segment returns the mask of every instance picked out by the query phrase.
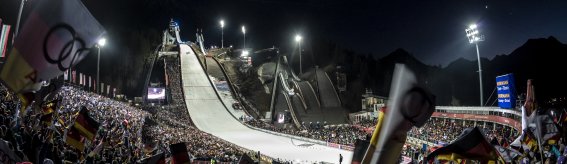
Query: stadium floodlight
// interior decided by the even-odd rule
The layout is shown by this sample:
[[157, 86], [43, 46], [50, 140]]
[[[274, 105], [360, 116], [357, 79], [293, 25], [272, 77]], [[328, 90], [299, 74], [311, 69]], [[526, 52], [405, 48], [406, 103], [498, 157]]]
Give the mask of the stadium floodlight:
[[484, 41], [484, 35], [480, 35], [476, 24], [472, 24], [464, 31], [466, 31], [466, 35], [468, 39], [470, 44], [475, 44], [476, 48], [478, 64], [479, 81], [480, 87], [480, 106], [484, 106], [483, 92], [482, 73], [481, 66], [481, 62], [479, 53], [478, 42], [483, 41]]
[[97, 44], [102, 47], [103, 46], [106, 44], [106, 39], [105, 38], [101, 38], [101, 40], [100, 38]]
[[295, 41], [298, 42], [300, 42], [302, 38], [301, 35], [296, 35], [295, 37]]
[[301, 45], [302, 36], [298, 34], [296, 34], [295, 39], [296, 43], [297, 41], [298, 46], [299, 56], [299, 60], [300, 74], [302, 74], [302, 64]]
[[243, 41], [244, 41], [243, 44], [243, 49], [247, 48], [246, 47], [245, 45], [246, 39], [245, 40], [246, 32], [245, 26], [242, 26], [242, 30], [244, 38]]
[[[102, 38], [98, 40], [96, 47], [98, 48], [97, 63], [97, 83], [100, 83], [99, 75], [100, 65], [100, 51], [101, 47], [103, 47], [106, 43], [106, 38]], [[99, 90], [97, 89], [96, 93], [99, 93]], [[101, 88], [100, 86], [99, 88]]]
[[220, 20], [221, 30], [221, 48], [224, 48], [224, 20]]

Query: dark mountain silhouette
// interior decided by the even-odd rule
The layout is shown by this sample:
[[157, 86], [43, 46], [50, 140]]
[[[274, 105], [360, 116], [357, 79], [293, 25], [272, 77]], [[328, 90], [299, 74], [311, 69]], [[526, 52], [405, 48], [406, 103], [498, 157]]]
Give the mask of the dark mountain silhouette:
[[[351, 50], [345, 50], [339, 53], [334, 50], [328, 52], [334, 52], [334, 57], [319, 58], [318, 64], [329, 65], [341, 65], [348, 78], [347, 91], [341, 94], [345, 107], [352, 111], [360, 110], [360, 99], [366, 88], [371, 88], [375, 94], [382, 96], [388, 96], [394, 67], [396, 63], [404, 63], [416, 73], [419, 83], [432, 91], [437, 96], [437, 105], [479, 106], [480, 102], [479, 94], [478, 65], [476, 60], [457, 59], [445, 67], [433, 66], [426, 65], [418, 60], [410, 53], [402, 49], [398, 49], [379, 59], [374, 59], [365, 55], [357, 54]], [[560, 42], [554, 37], [545, 38], [531, 39], [508, 55], [498, 55], [491, 60], [481, 57], [483, 80], [483, 87], [485, 103], [490, 106], [497, 106], [496, 80], [496, 76], [513, 73], [515, 77], [517, 94], [525, 93], [527, 79], [533, 79], [538, 103], [544, 106], [550, 105], [552, 98], [567, 97], [567, 79], [562, 77], [565, 73], [562, 58], [567, 55], [567, 45]], [[336, 70], [326, 70], [331, 74]], [[331, 49], [337, 49], [335, 44]]]
[[[491, 77], [507, 73], [514, 73], [516, 81], [516, 88], [520, 93], [524, 93], [526, 89], [527, 79], [534, 79], [534, 85], [536, 93], [536, 99], [541, 105], [546, 105], [552, 98], [565, 97], [567, 92], [567, 79], [562, 77], [566, 69], [564, 68], [565, 60], [563, 60], [567, 54], [567, 45], [560, 42], [555, 37], [549, 37], [547, 38], [531, 39], [507, 56], [500, 55], [496, 57], [487, 64], [488, 69], [486, 76]], [[495, 88], [494, 79], [492, 79], [492, 85], [486, 86], [485, 89]]]

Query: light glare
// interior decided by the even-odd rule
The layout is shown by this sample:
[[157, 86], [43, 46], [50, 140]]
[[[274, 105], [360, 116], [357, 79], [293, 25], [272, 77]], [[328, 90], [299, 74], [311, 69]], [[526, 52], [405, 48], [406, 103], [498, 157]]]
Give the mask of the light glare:
[[298, 35], [295, 36], [295, 41], [298, 42], [300, 42], [302, 38], [302, 36]]
[[99, 38], [98, 45], [102, 47], [103, 46], [106, 44], [106, 39], [105, 38], [101, 38], [100, 40]]

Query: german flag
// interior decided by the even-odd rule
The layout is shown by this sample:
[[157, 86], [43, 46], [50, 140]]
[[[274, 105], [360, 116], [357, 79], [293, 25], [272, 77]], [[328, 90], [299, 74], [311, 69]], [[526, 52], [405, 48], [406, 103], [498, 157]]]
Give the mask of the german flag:
[[477, 127], [464, 130], [459, 137], [450, 144], [444, 147], [437, 149], [431, 153], [427, 157], [427, 161], [430, 161], [434, 159], [439, 156], [441, 157], [445, 157], [450, 155], [452, 160], [463, 159], [477, 160], [486, 162], [489, 161], [496, 161], [498, 157], [497, 151], [495, 149], [486, 139], [480, 130]]
[[40, 119], [45, 125], [50, 126], [52, 123], [53, 116], [53, 112], [54, 112], [57, 106], [57, 100], [54, 100], [47, 103], [42, 106], [42, 112], [43, 114]]
[[179, 164], [190, 163], [190, 158], [189, 160], [188, 152], [186, 146], [184, 142], [179, 143], [175, 144], [169, 146], [172, 156], [172, 164]]
[[79, 132], [82, 135], [86, 138], [92, 141], [94, 139], [99, 128], [99, 123], [90, 117], [87, 109], [83, 106], [78, 115], [75, 121], [74, 126]]
[[81, 151], [83, 151], [85, 147], [82, 141], [82, 138], [79, 132], [76, 128], [72, 127], [70, 127], [67, 132], [65, 142], [66, 140], [66, 143], [75, 148]]

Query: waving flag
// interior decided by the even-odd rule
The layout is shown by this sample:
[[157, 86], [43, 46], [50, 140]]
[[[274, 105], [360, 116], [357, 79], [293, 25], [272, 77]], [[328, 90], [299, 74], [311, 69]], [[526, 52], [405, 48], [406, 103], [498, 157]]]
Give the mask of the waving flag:
[[70, 127], [70, 128], [66, 130], [65, 137], [65, 142], [71, 146], [81, 151], [83, 151], [85, 147], [85, 146], [82, 141], [83, 140], [77, 129], [73, 127]]
[[79, 113], [79, 114], [76, 119], [74, 126], [79, 132], [82, 135], [86, 138], [92, 141], [93, 141], [97, 131], [99, 127], [99, 123], [89, 116], [89, 114], [86, 108], [86, 107], [83, 106]]
[[21, 32], [15, 39], [14, 45], [7, 60], [0, 73], [0, 79], [13, 91], [17, 93], [22, 92], [27, 92], [39, 90], [42, 81], [50, 80], [62, 74], [66, 70], [80, 61], [88, 54], [98, 39], [102, 37], [105, 33], [104, 29], [81, 2], [80, 0], [42, 0], [37, 2], [36, 6], [29, 15], [22, 27]]
[[42, 107], [42, 112], [43, 114], [40, 119], [43, 123], [49, 126], [52, 122], [53, 114], [57, 107], [58, 100], [54, 100], [46, 103]]
[[452, 160], [461, 159], [467, 159], [485, 161], [490, 161], [488, 160], [496, 161], [499, 157], [496, 150], [486, 139], [477, 126], [473, 128], [465, 129], [460, 136], [447, 146], [437, 149], [431, 153], [427, 157], [427, 161], [430, 161], [438, 156], [444, 157], [444, 155], [452, 155]]

